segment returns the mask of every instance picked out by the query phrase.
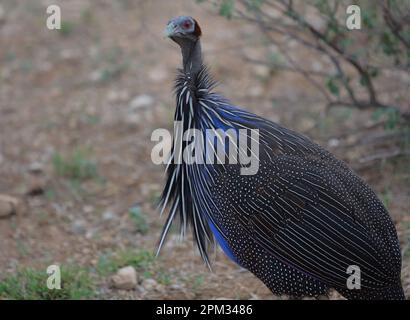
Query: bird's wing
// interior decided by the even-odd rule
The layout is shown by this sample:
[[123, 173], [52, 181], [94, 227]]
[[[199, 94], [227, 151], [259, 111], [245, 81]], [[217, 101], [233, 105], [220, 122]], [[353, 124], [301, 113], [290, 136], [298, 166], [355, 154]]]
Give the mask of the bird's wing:
[[349, 266], [359, 266], [361, 273], [361, 287], [381, 288], [391, 283], [389, 276], [390, 270], [386, 270], [385, 259], [375, 238], [362, 223], [355, 218], [354, 208], [349, 206], [338, 191], [349, 193], [331, 172], [323, 173], [324, 169], [306, 165], [302, 160], [298, 163], [298, 158], [286, 159], [278, 162], [268, 180], [263, 181], [246, 202], [236, 211], [243, 227], [250, 233], [255, 241], [273, 255], [284, 262], [330, 285], [337, 287], [345, 287], [349, 276]]

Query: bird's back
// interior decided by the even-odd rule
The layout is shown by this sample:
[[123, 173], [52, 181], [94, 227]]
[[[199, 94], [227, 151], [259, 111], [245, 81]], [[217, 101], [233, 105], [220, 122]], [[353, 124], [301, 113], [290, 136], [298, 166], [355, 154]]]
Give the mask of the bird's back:
[[[171, 164], [168, 168], [168, 179], [161, 199], [165, 205], [171, 202], [170, 213], [161, 238], [161, 245], [175, 216], [179, 213], [183, 234], [188, 223], [192, 226], [195, 241], [204, 260], [209, 264], [207, 252], [210, 242], [216, 239], [230, 258], [256, 275], [276, 294], [287, 294], [296, 296], [325, 294], [329, 288], [334, 288], [348, 298], [359, 299], [399, 299], [404, 297], [400, 281], [401, 258], [399, 245], [394, 225], [387, 211], [370, 187], [345, 164], [330, 153], [304, 136], [232, 105], [224, 98], [211, 92], [212, 83], [204, 66], [194, 80], [182, 72], [177, 79], [176, 91], [177, 105], [175, 121], [183, 121], [183, 130], [195, 128], [202, 132], [207, 141], [207, 130], [257, 130], [259, 134], [257, 162], [259, 170], [251, 175], [240, 174], [244, 164]], [[352, 273], [356, 275], [353, 288], [349, 288], [349, 280]], [[249, 153], [248, 144], [244, 149], [237, 152]], [[186, 148], [189, 143], [185, 141], [181, 145]], [[176, 155], [173, 149], [171, 160]]]
[[[227, 242], [238, 262], [262, 278], [268, 275], [264, 282], [278, 293], [298, 294], [318, 294], [328, 287], [334, 287], [347, 297], [364, 298], [399, 298], [403, 295], [400, 283], [401, 255], [395, 228], [386, 209], [368, 185], [342, 162], [327, 151], [304, 136], [247, 112], [230, 106], [222, 100], [220, 105], [213, 104], [214, 111], [236, 127], [248, 127], [259, 130], [260, 137], [259, 152], [259, 169], [256, 175], [241, 175], [238, 165], [219, 166], [215, 173], [215, 179], [209, 183], [216, 208], [214, 212], [215, 219], [224, 233]], [[351, 266], [360, 268], [361, 292], [345, 289]], [[284, 284], [278, 289], [278, 278], [285, 276]], [[269, 267], [287, 272], [265, 271]], [[233, 116], [230, 120], [223, 110], [228, 110]], [[267, 264], [262, 262], [267, 259], [272, 260]], [[216, 96], [212, 101], [219, 101]], [[301, 286], [296, 291], [297, 283]]]

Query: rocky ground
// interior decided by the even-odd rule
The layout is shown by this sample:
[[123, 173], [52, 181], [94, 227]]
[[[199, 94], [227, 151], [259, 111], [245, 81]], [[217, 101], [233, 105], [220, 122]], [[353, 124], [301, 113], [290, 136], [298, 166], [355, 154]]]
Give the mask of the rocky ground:
[[[410, 167], [408, 158], [391, 161], [366, 161], [368, 145], [353, 133], [364, 125], [373, 128], [371, 113], [340, 109], [325, 112], [323, 103], [309, 84], [295, 75], [277, 72], [265, 67], [251, 65], [243, 61], [243, 54], [263, 55], [262, 42], [254, 28], [237, 21], [230, 21], [218, 16], [212, 8], [198, 5], [191, 0], [165, 1], [116, 1], [100, 0], [44, 1], [4, 0], [0, 5], [0, 298], [39, 298], [170, 299], [176, 298], [189, 299], [282, 299], [286, 297], [275, 297], [256, 279], [227, 260], [218, 249], [215, 255], [212, 273], [208, 270], [193, 247], [191, 237], [180, 242], [175, 229], [158, 260], [152, 256], [165, 218], [160, 218], [155, 206], [163, 183], [163, 167], [152, 164], [150, 156], [154, 143], [149, 138], [155, 128], [171, 128], [174, 105], [172, 82], [180, 60], [178, 48], [161, 35], [165, 25], [171, 16], [186, 14], [194, 15], [202, 25], [205, 56], [215, 77], [222, 84], [217, 88], [234, 102], [268, 118], [305, 133], [351, 164], [378, 193], [388, 208], [397, 226], [404, 255], [403, 279], [406, 293], [410, 297], [410, 234], [409, 189]], [[61, 293], [51, 293], [44, 288], [47, 267], [52, 264], [60, 264], [68, 279]], [[64, 26], [58, 31], [47, 30], [45, 7], [51, 3], [61, 4]], [[336, 293], [331, 298], [341, 298]]]

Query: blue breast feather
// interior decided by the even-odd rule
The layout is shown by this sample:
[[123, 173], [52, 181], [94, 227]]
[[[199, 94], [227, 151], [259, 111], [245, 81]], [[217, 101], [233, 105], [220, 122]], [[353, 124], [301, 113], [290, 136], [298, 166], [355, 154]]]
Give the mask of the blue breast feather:
[[208, 223], [218, 243], [224, 252], [231, 260], [239, 265], [239, 263], [236, 257], [230, 248], [227, 242], [222, 235], [215, 226], [209, 219], [208, 222]]
[[[208, 219], [208, 223], [218, 243], [226, 255], [234, 262], [239, 265], [240, 265], [237, 258], [234, 254], [229, 245], [222, 234], [221, 234], [212, 222]], [[236, 130], [239, 129], [232, 126], [228, 127], [225, 123], [220, 122], [216, 116], [213, 120], [216, 125], [215, 127], [216, 127], [225, 131], [229, 129], [234, 129]], [[219, 112], [223, 113], [223, 115], [226, 119], [232, 120], [228, 118], [231, 116], [229, 114], [224, 112], [223, 108], [219, 108]], [[234, 110], [238, 110], [238, 108], [231, 106], [223, 106], [226, 108], [230, 111]], [[226, 145], [226, 151], [228, 151], [228, 145]], [[206, 139], [209, 139], [208, 135], [206, 135]], [[212, 142], [216, 144], [216, 141]], [[239, 119], [235, 119], [233, 120], [237, 120]]]

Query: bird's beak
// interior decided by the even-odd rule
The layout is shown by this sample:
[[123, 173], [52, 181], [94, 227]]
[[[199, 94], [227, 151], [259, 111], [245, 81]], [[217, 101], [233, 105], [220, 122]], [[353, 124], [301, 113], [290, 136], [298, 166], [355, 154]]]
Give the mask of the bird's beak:
[[164, 33], [165, 37], [169, 37], [173, 36], [176, 28], [174, 23], [172, 22], [170, 22], [167, 26], [165, 30], [164, 29]]

